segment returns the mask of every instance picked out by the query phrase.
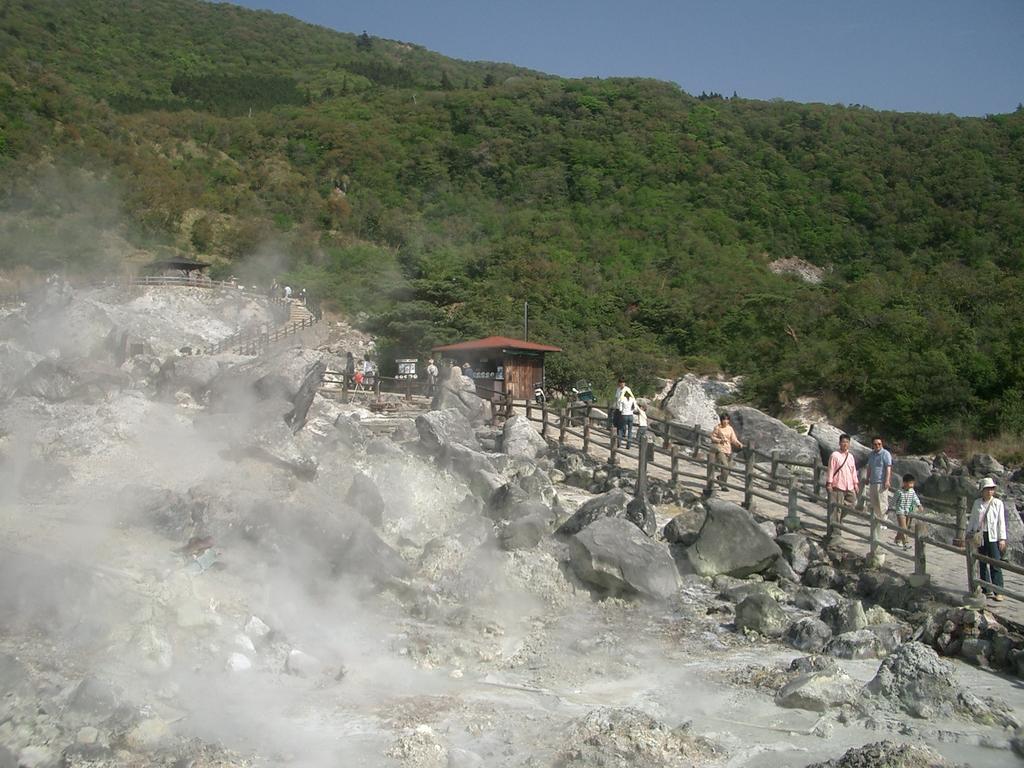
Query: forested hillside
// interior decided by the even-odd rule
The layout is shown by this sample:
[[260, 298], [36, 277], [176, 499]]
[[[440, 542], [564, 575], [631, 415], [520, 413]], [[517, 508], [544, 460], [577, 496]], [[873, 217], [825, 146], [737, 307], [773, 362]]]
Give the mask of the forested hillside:
[[[822, 395], [836, 420], [929, 449], [970, 436], [1024, 433], [1024, 111], [982, 119], [876, 112], [864, 108], [692, 97], [670, 84], [645, 80], [564, 80], [505, 65], [455, 61], [410, 44], [313, 27], [282, 16], [184, 0], [0, 0], [0, 269], [92, 269], [127, 255], [108, 245], [111, 230], [127, 248], [166, 244], [218, 261], [223, 274], [253, 265], [256, 279], [269, 279], [268, 255], [277, 255], [291, 279], [366, 322], [396, 351], [421, 355], [435, 342], [494, 333], [519, 335], [523, 300], [531, 302], [531, 337], [565, 347], [549, 372], [564, 382], [583, 376], [602, 383], [622, 371], [641, 384], [685, 369], [746, 374], [747, 394], [772, 409], [801, 394]], [[823, 270], [819, 285], [769, 271], [769, 262], [799, 258]]]

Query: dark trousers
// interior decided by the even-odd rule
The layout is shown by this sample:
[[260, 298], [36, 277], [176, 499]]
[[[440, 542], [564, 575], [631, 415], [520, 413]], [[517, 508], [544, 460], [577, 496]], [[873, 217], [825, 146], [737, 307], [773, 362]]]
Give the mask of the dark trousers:
[[618, 429], [618, 444], [621, 448], [622, 440], [625, 439], [627, 449], [630, 447], [634, 417], [631, 415], [620, 415], [621, 420]]
[[[981, 581], [992, 584], [1001, 588], [1004, 586], [1003, 576], [1001, 568], [979, 560], [979, 576]], [[987, 531], [983, 535], [983, 545], [976, 550], [980, 554], [996, 560], [1002, 559], [998, 546], [998, 542], [990, 540]]]

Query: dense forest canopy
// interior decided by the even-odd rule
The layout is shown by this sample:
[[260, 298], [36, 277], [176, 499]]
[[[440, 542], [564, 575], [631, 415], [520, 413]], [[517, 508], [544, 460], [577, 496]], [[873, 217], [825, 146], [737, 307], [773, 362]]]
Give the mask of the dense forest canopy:
[[[563, 80], [509, 65], [455, 61], [413, 45], [310, 26], [284, 16], [189, 0], [0, 0], [0, 269], [92, 269], [123, 257], [102, 233], [116, 228], [131, 245], [165, 244], [219, 261], [225, 273], [249, 263], [268, 280], [268, 252], [292, 280], [369, 325], [392, 351], [422, 355], [435, 343], [493, 334], [519, 335], [523, 301], [531, 302], [531, 336], [566, 348], [548, 370], [557, 384], [583, 377], [606, 383], [621, 371], [648, 387], [656, 376], [691, 370], [745, 374], [746, 395], [773, 410], [804, 393], [820, 396], [840, 423], [892, 435], [915, 448], [934, 448], [965, 437], [1024, 433], [1024, 110], [982, 119], [686, 94], [672, 84], [641, 79]], [[778, 259], [799, 259], [821, 270], [820, 284], [768, 269]]]

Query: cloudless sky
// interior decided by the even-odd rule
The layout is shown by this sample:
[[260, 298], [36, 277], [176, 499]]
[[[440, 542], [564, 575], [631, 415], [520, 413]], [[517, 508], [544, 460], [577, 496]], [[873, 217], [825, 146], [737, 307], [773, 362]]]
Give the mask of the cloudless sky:
[[235, 0], [238, 5], [281, 12], [334, 29], [414, 43], [453, 58], [505, 62], [565, 77], [644, 76], [675, 82], [694, 95], [706, 90], [749, 98], [866, 105], [878, 109], [979, 115], [1012, 112], [1024, 99], [1024, 0], [515, 0]]

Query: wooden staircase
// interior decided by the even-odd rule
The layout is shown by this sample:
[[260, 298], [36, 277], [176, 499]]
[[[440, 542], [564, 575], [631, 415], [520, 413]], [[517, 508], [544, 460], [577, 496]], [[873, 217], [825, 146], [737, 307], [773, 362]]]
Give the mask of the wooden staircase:
[[288, 324], [299, 323], [303, 323], [304, 320], [307, 325], [314, 320], [314, 315], [300, 300], [294, 299], [289, 300], [289, 313]]

